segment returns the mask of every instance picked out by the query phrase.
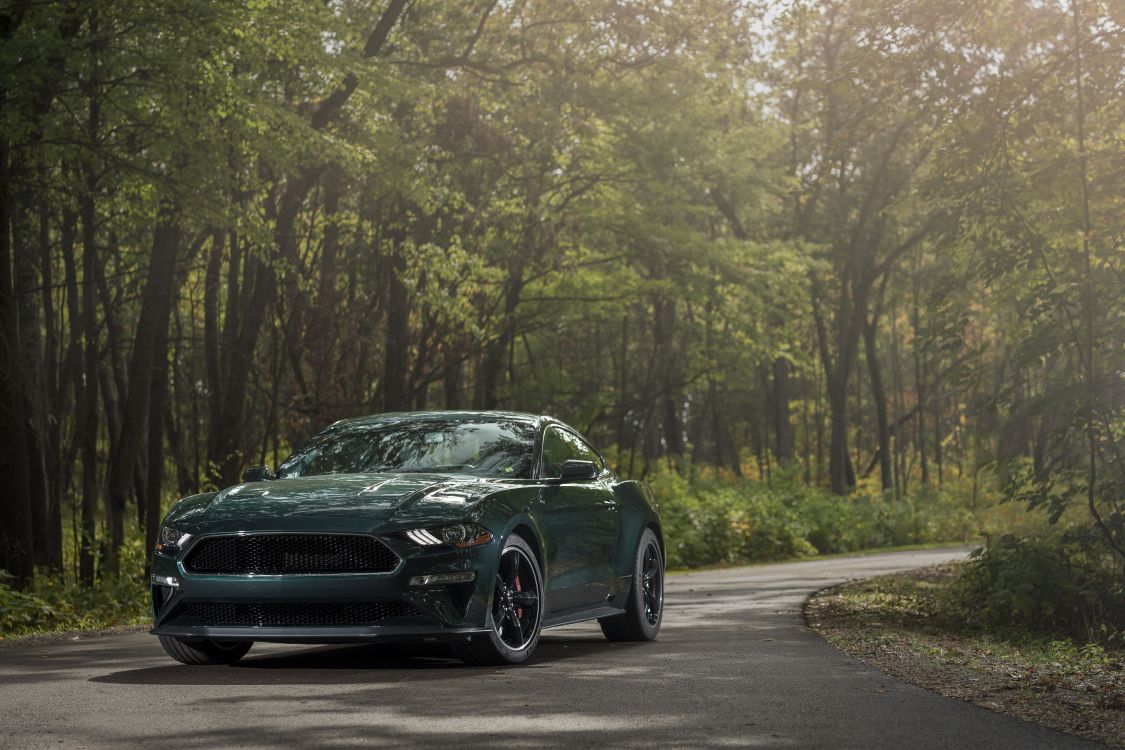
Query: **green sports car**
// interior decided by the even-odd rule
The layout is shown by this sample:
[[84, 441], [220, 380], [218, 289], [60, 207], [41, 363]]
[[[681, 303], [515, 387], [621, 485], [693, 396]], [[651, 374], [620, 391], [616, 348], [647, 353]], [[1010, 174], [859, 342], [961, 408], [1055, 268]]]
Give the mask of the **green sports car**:
[[543, 628], [596, 619], [609, 640], [652, 640], [661, 625], [665, 553], [659, 516], [648, 484], [620, 479], [577, 431], [549, 417], [503, 412], [426, 412], [386, 414], [340, 421], [320, 432], [274, 471], [262, 466], [247, 470], [240, 485], [180, 500], [164, 518], [152, 563], [151, 586], [155, 634], [170, 657], [187, 664], [230, 664], [241, 658], [255, 641], [298, 643], [340, 643], [438, 639], [450, 642], [458, 657], [473, 664], [518, 664], [532, 655]]

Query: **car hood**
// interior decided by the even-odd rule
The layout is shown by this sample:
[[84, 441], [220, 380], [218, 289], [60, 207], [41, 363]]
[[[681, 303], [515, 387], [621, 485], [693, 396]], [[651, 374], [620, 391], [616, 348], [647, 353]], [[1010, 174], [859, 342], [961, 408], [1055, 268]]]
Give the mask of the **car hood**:
[[201, 531], [288, 530], [316, 531], [332, 529], [365, 530], [372, 531], [387, 526], [461, 520], [490, 488], [489, 480], [443, 474], [396, 474], [354, 474], [305, 477], [240, 484], [217, 493], [199, 518]]

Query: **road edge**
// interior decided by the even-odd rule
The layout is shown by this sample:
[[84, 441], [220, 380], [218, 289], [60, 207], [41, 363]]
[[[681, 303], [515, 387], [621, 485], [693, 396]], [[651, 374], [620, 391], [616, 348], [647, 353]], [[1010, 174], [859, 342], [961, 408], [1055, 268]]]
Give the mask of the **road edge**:
[[49, 645], [53, 643], [82, 641], [133, 633], [144, 633], [150, 630], [151, 624], [137, 624], [133, 625], [121, 625], [104, 628], [69, 630], [0, 639], [0, 650], [27, 648]]
[[[1090, 742], [1092, 747], [1097, 746], [1109, 748], [1125, 747], [1125, 735], [1116, 743], [1097, 735], [1075, 731], [1072, 727], [1059, 725], [1042, 720], [1042, 713], [1031, 714], [1012, 710], [1012, 704], [1004, 704], [955, 693], [941, 677], [942, 667], [938, 661], [918, 653], [912, 654], [911, 666], [921, 666], [925, 679], [921, 680], [913, 678], [906, 668], [895, 670], [886, 670], [884, 661], [868, 658], [866, 653], [857, 649], [849, 650], [827, 634], [831, 627], [826, 627], [824, 622], [813, 622], [810, 617], [810, 610], [816, 603], [851, 585], [882, 576], [871, 576], [849, 579], [841, 583], [823, 587], [809, 594], [801, 604], [801, 616], [804, 626], [845, 657], [859, 662], [888, 677], [958, 702], [968, 703], [989, 711], [1035, 725], [1064, 736], [1077, 738]], [[905, 572], [926, 570], [924, 566]], [[836, 624], [835, 628], [846, 630], [843, 626]], [[849, 640], [852, 645], [857, 640]]]

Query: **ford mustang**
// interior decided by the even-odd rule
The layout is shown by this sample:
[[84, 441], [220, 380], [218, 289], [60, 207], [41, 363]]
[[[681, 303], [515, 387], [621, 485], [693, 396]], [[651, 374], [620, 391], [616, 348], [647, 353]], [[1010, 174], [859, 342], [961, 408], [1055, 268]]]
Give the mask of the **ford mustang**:
[[345, 643], [435, 639], [449, 642], [458, 657], [471, 664], [518, 664], [530, 658], [544, 628], [597, 619], [608, 640], [655, 639], [661, 624], [665, 554], [659, 516], [648, 484], [619, 478], [595, 449], [573, 428], [548, 417], [502, 412], [427, 412], [386, 414], [340, 421], [319, 432], [274, 471], [265, 466], [248, 469], [239, 485], [179, 500], [162, 522], [150, 570], [154, 633], [169, 656], [186, 664], [232, 664], [245, 655], [255, 641], [293, 643]]

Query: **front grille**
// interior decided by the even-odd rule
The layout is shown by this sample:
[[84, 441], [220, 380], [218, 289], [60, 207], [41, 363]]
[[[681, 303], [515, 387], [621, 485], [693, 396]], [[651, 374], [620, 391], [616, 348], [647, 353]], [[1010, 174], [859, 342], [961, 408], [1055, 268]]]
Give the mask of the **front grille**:
[[335, 534], [252, 534], [211, 537], [201, 540], [190, 551], [184, 564], [188, 573], [232, 574], [236, 575], [369, 573], [393, 571], [400, 560], [383, 542], [371, 536]]
[[178, 617], [198, 619], [208, 626], [257, 627], [319, 627], [372, 625], [389, 618], [415, 616], [423, 614], [411, 605], [400, 602], [372, 603], [244, 603], [188, 602], [182, 605], [177, 613]]

